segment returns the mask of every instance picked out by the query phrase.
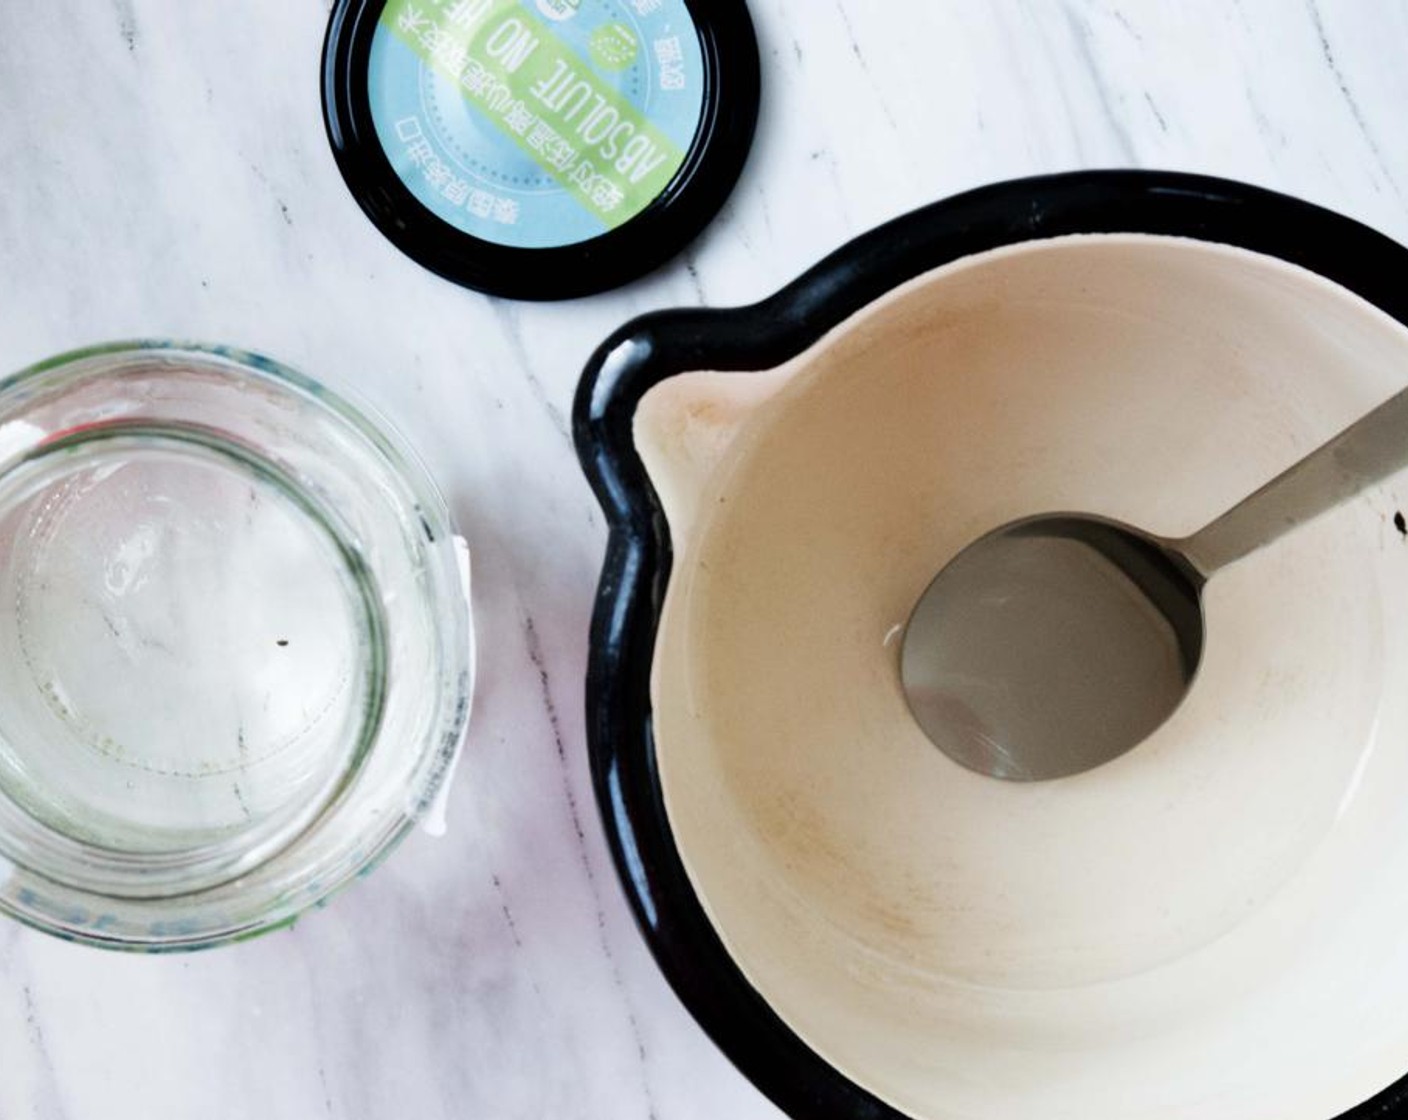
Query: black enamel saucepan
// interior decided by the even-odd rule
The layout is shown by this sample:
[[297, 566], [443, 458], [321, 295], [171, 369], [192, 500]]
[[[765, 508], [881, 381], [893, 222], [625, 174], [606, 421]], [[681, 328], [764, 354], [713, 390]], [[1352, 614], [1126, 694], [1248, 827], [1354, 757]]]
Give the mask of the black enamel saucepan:
[[1408, 1111], [1408, 956], [1400, 948], [1408, 910], [1408, 688], [1408, 477], [1391, 478], [1208, 586], [1204, 663], [1178, 712], [1134, 750], [1083, 774], [1047, 782], [1005, 783], [956, 765], [913, 724], [900, 687], [897, 634], [934, 572], [981, 533], [1020, 517], [1082, 509], [1173, 537], [1190, 531], [1408, 383], [1408, 250], [1350, 219], [1257, 187], [1181, 173], [1080, 172], [997, 184], [931, 205], [857, 238], [772, 297], [747, 308], [653, 313], [620, 329], [591, 358], [575, 403], [576, 448], [611, 528], [591, 636], [586, 719], [595, 789], [622, 884], [658, 964], [686, 1006], [733, 1062], [789, 1115], [812, 1120], [1155, 1116], [1176, 1120], [1365, 1120]]

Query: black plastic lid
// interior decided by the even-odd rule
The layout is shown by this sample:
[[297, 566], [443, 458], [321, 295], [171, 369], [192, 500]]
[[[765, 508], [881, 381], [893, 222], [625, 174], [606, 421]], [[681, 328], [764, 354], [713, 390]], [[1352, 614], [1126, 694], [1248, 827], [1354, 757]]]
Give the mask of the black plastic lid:
[[323, 55], [323, 103], [328, 134], [340, 170], [358, 203], [381, 231], [411, 258], [448, 279], [491, 294], [521, 299], [563, 299], [604, 291], [648, 273], [678, 253], [719, 210], [743, 169], [756, 124], [760, 84], [757, 42], [744, 0], [336, 0]]

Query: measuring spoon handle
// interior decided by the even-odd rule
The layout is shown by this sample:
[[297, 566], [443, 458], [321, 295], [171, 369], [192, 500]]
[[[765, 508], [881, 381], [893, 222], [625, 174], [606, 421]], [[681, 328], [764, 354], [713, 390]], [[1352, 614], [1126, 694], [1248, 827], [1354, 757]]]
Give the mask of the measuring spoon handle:
[[1408, 389], [1403, 389], [1188, 538], [1172, 543], [1206, 580], [1223, 567], [1255, 551], [1408, 466]]

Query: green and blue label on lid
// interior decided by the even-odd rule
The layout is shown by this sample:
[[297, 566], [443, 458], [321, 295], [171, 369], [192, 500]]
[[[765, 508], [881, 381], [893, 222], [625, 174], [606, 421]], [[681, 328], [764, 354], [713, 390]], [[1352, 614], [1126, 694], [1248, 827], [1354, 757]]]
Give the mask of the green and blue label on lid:
[[705, 69], [698, 34], [683, 0], [387, 0], [372, 41], [368, 78], [371, 112], [378, 139], [394, 171], [416, 199], [440, 219], [475, 238], [515, 248], [547, 248], [576, 244], [609, 232], [641, 213], [665, 191], [686, 160], [704, 111]]

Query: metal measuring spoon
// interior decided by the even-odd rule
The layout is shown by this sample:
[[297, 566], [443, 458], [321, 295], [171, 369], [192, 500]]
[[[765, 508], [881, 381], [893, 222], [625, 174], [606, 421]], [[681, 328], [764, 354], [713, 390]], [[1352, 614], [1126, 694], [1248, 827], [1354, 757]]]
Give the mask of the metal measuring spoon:
[[1408, 391], [1404, 389], [1196, 533], [1181, 539], [1165, 539], [1108, 519], [1077, 513], [1042, 515], [1006, 524], [970, 544], [942, 569], [920, 598], [906, 626], [901, 656], [901, 677], [910, 708], [928, 737], [952, 759], [979, 773], [1014, 780], [1052, 779], [1083, 772], [1127, 752], [1160, 726], [1183, 700], [1197, 671], [1205, 641], [1201, 589], [1216, 572], [1408, 465]]

